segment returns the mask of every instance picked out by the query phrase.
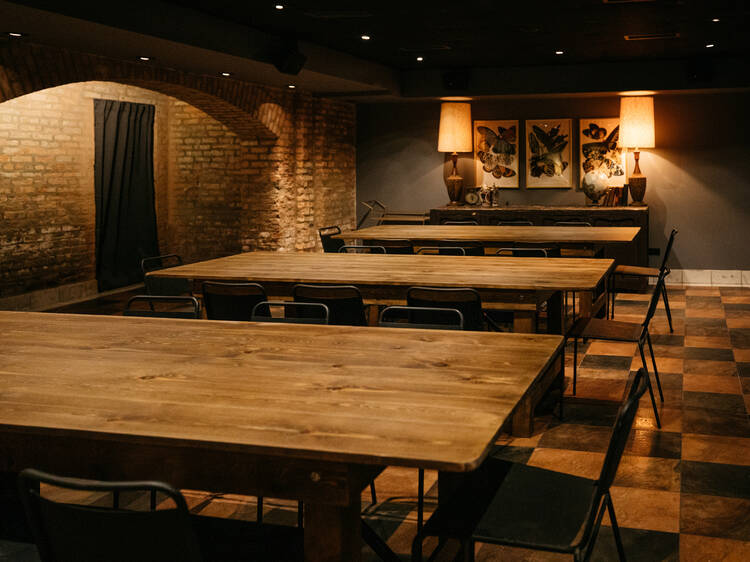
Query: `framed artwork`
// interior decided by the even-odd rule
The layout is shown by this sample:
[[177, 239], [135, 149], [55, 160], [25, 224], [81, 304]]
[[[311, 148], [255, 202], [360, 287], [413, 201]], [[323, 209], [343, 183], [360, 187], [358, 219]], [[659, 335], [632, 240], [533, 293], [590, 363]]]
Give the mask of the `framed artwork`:
[[623, 149], [617, 146], [619, 135], [619, 118], [581, 118], [579, 122], [580, 164], [580, 176], [579, 189], [595, 189], [594, 185], [600, 183], [610, 187], [622, 187], [626, 184], [624, 153]]
[[519, 188], [519, 179], [518, 120], [476, 120], [474, 124], [474, 153], [476, 173], [476, 185], [482, 187]]
[[526, 182], [527, 188], [572, 188], [571, 146], [570, 145], [571, 119], [540, 119], [526, 121], [525, 133], [526, 139]]

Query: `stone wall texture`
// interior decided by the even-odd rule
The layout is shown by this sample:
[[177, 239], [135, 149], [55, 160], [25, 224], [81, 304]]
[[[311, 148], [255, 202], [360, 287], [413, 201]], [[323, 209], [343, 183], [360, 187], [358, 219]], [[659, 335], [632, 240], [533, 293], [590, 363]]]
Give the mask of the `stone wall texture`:
[[155, 105], [155, 193], [160, 252], [180, 254], [188, 262], [252, 250], [309, 251], [319, 249], [317, 229], [333, 223], [353, 228], [355, 219], [355, 110], [352, 104], [312, 96], [304, 92], [278, 89], [216, 77], [198, 76], [144, 65], [26, 44], [0, 43], [0, 298], [51, 287], [91, 280], [95, 275], [93, 98], [114, 99]]

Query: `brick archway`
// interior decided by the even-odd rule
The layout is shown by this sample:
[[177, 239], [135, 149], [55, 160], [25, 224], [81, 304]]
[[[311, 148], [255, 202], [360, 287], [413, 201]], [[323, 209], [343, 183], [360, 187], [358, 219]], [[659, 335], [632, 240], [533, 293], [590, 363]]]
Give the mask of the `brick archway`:
[[105, 81], [133, 85], [162, 93], [189, 103], [220, 122], [243, 140], [275, 141], [278, 136], [275, 125], [281, 120], [281, 106], [290, 94], [277, 89], [215, 77], [194, 75], [178, 71], [44, 46], [11, 42], [0, 44], [0, 102], [41, 90], [76, 82]]

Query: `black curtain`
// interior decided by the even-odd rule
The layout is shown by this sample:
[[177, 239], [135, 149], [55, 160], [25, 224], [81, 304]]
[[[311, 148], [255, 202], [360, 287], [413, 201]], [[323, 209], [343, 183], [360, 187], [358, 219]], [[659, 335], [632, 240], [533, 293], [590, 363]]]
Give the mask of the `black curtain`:
[[95, 120], [95, 190], [96, 212], [96, 265], [99, 290], [103, 291], [141, 282], [140, 259], [158, 255], [158, 246], [154, 197], [153, 154], [153, 128], [155, 107], [150, 105], [104, 100], [94, 100]]

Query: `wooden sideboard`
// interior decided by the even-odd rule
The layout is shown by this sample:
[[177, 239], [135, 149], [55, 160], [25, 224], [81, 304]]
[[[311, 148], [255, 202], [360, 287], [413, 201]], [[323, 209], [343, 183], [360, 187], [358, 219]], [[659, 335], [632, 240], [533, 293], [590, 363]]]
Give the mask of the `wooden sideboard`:
[[[516, 206], [494, 207], [470, 206], [446, 206], [430, 210], [430, 224], [443, 224], [447, 221], [457, 221], [474, 220], [480, 225], [496, 225], [502, 221], [528, 221], [539, 226], [550, 226], [560, 221], [587, 221], [593, 226], [636, 226], [642, 229], [632, 244], [607, 245], [604, 249], [604, 257], [615, 259], [617, 264], [648, 266], [649, 214], [647, 206], [641, 207], [554, 206]], [[636, 289], [644, 289], [647, 281], [639, 279], [628, 279], [627, 282], [618, 282], [618, 286]]]

